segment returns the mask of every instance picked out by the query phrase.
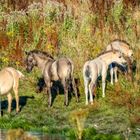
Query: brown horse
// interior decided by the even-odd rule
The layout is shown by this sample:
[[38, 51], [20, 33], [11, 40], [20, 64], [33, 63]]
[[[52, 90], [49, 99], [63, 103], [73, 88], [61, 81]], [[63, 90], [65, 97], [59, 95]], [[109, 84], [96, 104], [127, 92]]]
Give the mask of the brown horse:
[[8, 99], [8, 110], [9, 114], [11, 112], [12, 96], [10, 92], [13, 88], [14, 94], [15, 92], [16, 104], [16, 112], [19, 112], [19, 98], [18, 93], [19, 79], [25, 76], [19, 71], [11, 67], [7, 67], [3, 69], [0, 72], [0, 95], [7, 95]]
[[26, 68], [28, 72], [31, 72], [34, 66], [36, 66], [41, 69], [44, 79], [46, 85], [47, 93], [49, 94], [48, 105], [50, 107], [52, 103], [52, 101], [51, 88], [54, 81], [60, 81], [63, 86], [65, 95], [65, 101], [64, 103], [67, 107], [68, 103], [68, 91], [69, 85], [71, 82], [76, 96], [78, 102], [77, 90], [75, 84], [74, 77], [73, 79], [73, 74], [74, 66], [72, 61], [68, 58], [60, 58], [56, 60], [54, 60], [52, 56], [49, 54], [48, 53], [37, 50], [32, 50], [34, 51], [26, 52], [27, 56], [26, 60], [27, 68]]

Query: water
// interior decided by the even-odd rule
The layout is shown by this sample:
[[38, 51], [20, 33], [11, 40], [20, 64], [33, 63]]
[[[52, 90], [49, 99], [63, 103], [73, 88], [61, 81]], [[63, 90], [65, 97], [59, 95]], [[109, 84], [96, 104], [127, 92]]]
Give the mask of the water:
[[4, 131], [0, 130], [0, 140], [5, 140], [5, 135]]
[[[28, 135], [37, 137], [39, 140], [66, 140], [63, 136], [57, 135], [48, 135], [38, 132], [26, 132]], [[0, 128], [0, 140], [6, 140], [7, 130], [1, 130]]]

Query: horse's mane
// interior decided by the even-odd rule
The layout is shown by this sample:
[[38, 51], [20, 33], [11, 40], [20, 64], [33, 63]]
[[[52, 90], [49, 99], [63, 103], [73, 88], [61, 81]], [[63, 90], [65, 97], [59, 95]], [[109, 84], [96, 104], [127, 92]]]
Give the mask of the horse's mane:
[[52, 59], [55, 59], [47, 52], [46, 52], [38, 50], [33, 50], [28, 53], [30, 54], [35, 54], [33, 53], [40, 55], [41, 57], [45, 59], [47, 57], [48, 59], [48, 57]]
[[104, 51], [97, 55], [97, 57], [98, 57], [105, 54], [112, 52], [115, 53], [120, 51], [117, 50], [111, 50], [107, 51]]

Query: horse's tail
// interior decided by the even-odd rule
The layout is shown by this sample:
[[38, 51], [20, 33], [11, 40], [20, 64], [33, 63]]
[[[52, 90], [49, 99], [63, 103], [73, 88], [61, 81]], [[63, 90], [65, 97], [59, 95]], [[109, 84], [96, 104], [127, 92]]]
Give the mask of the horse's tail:
[[19, 78], [21, 78], [25, 77], [20, 71], [15, 69], [16, 68], [8, 67], [5, 69], [10, 72], [10, 74], [11, 72], [14, 77], [15, 73], [18, 74]]
[[85, 64], [83, 70], [83, 75], [85, 87], [86, 85], [88, 89], [88, 86], [91, 80], [91, 76], [90, 78], [91, 74], [91, 70], [90, 66]]
[[91, 74], [91, 71], [89, 65], [87, 65], [84, 71], [84, 76], [89, 79]]
[[70, 74], [70, 78], [71, 80], [75, 77], [73, 77], [74, 73], [74, 65], [75, 64], [71, 63], [71, 67]]
[[68, 71], [67, 75], [67, 79], [72, 80], [73, 77], [74, 65], [71, 59], [68, 58], [67, 62], [68, 66], [68, 68], [67, 73]]
[[17, 71], [18, 73], [20, 78], [24, 78], [25, 77], [18, 69]]
[[85, 90], [86, 100], [86, 104], [88, 104], [88, 99], [87, 101], [88, 97], [87, 99], [89, 90], [89, 85], [91, 81], [91, 77], [90, 79], [91, 75], [91, 70], [89, 64], [88, 66], [88, 62], [86, 63], [85, 64], [83, 70], [83, 75]]
[[69, 84], [73, 85], [72, 86], [72, 90], [73, 89], [76, 97], [77, 103], [79, 101], [78, 96], [76, 85], [75, 80], [73, 74], [74, 76], [74, 65], [71, 59], [69, 59]]

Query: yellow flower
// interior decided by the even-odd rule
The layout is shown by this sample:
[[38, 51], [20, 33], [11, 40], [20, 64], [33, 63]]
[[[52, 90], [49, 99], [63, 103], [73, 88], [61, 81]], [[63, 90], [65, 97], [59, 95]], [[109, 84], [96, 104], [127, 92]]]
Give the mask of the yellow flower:
[[7, 35], [12, 37], [14, 34], [14, 32], [12, 31], [10, 31], [6, 33]]
[[90, 27], [87, 27], [86, 30], [86, 32], [90, 32], [91, 31]]
[[9, 61], [9, 59], [5, 57], [2, 57], [2, 62], [4, 63], [8, 63]]
[[17, 66], [21, 64], [20, 63], [19, 61], [16, 61], [16, 64]]

